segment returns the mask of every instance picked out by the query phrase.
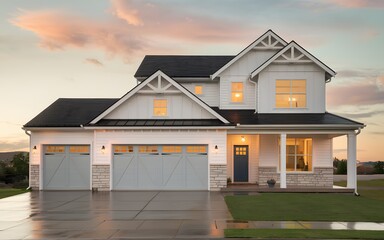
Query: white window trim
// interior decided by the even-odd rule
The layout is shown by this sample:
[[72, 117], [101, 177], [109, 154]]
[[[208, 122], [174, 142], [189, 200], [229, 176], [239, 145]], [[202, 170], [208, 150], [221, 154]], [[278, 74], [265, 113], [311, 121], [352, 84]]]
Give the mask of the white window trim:
[[[309, 156], [311, 156], [312, 165], [312, 169], [309, 171], [290, 171], [286, 170], [286, 174], [313, 174], [314, 172], [314, 160], [313, 155], [314, 147], [313, 142], [314, 144], [313, 137], [287, 137], [287, 141], [289, 139], [298, 139], [307, 138], [312, 139], [312, 151], [310, 155], [306, 155]], [[277, 173], [278, 173], [282, 172], [280, 170], [281, 161], [280, 158], [280, 140], [278, 137], [277, 141], [278, 149], [278, 160]], [[286, 152], [286, 156], [288, 155]]]
[[[167, 98], [154, 98], [152, 102], [152, 106], [151, 110], [152, 112], [152, 117], [155, 118], [167, 118], [169, 115], [169, 99]], [[166, 100], [167, 105], [166, 106], [166, 114], [164, 115], [158, 116], [154, 114], [154, 110], [155, 106], [154, 104], [156, 100]]]
[[[230, 102], [233, 104], [244, 104], [245, 100], [244, 82], [240, 81], [233, 81], [235, 82], [231, 82], [230, 87]], [[242, 101], [236, 102], [232, 100], [232, 92], [233, 94], [232, 85], [234, 83], [241, 83], [242, 85]]]
[[[308, 83], [307, 79], [275, 79], [275, 91], [274, 98], [275, 102], [274, 109], [278, 110], [279, 109], [308, 109]], [[292, 107], [292, 101], [290, 101], [290, 107], [277, 107], [276, 98], [276, 97], [278, 94], [276, 91], [276, 81], [279, 81], [277, 80], [285, 81], [289, 81], [290, 83], [290, 88], [292, 88], [292, 81], [297, 80], [304, 80], [305, 82], [305, 103], [305, 107]], [[304, 95], [303, 93], [293, 93], [291, 90], [289, 93], [290, 97], [294, 94], [302, 94]], [[286, 94], [288, 94], [287, 92]], [[281, 95], [280, 93], [279, 95]]]

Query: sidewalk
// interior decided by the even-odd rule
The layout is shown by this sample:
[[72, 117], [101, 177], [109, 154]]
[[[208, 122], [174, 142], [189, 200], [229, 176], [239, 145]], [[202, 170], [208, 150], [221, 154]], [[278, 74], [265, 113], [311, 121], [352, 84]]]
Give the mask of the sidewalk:
[[315, 229], [338, 230], [374, 230], [378, 231], [380, 230], [384, 231], [384, 223], [366, 222], [331, 222], [309, 221], [247, 221], [225, 220], [216, 220], [215, 223], [217, 229]]

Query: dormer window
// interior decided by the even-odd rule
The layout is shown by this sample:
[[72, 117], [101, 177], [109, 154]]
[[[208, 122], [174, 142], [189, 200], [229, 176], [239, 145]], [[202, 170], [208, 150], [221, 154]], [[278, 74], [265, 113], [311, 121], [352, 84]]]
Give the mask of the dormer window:
[[243, 102], [243, 83], [241, 82], [232, 82], [231, 87], [231, 101], [234, 102]]
[[202, 95], [203, 93], [203, 86], [199, 85], [196, 85], [194, 89], [195, 96], [196, 95]]
[[276, 108], [302, 108], [306, 107], [306, 80], [276, 80]]
[[156, 116], [167, 116], [167, 100], [165, 99], [154, 99], [153, 106], [153, 115]]

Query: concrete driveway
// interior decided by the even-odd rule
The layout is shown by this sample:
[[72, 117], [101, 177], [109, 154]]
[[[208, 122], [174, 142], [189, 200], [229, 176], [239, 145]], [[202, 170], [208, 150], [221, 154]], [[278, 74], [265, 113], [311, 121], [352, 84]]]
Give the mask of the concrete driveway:
[[50, 191], [44, 192], [34, 191], [34, 192], [18, 195], [0, 200], [0, 239], [99, 239], [150, 238], [223, 238], [223, 229], [217, 229], [216, 220], [232, 219], [220, 192], [193, 191], [183, 192], [163, 192], [151, 191], [129, 192], [98, 192], [94, 193], [87, 191]]

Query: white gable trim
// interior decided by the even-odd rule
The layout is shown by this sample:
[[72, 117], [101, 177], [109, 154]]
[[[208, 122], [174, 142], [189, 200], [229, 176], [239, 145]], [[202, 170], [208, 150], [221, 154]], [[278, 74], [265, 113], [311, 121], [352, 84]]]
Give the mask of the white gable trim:
[[292, 52], [294, 48], [301, 52], [302, 54], [299, 58], [291, 60], [283, 56], [287, 61], [288, 62], [295, 63], [306, 62], [308, 61], [301, 61], [298, 59], [302, 57], [302, 55], [303, 55], [309, 59], [311, 63], [312, 62], [316, 64], [329, 74], [332, 77], [336, 75], [336, 72], [334, 71], [319, 60], [299, 45], [296, 42], [292, 41], [282, 49], [269, 59], [261, 65], [251, 73], [251, 78], [253, 78], [257, 75], [269, 65], [273, 62], [279, 57], [283, 55], [287, 50], [291, 48]]
[[[140, 91], [143, 87], [148, 85], [148, 83], [149, 83], [156, 78], [158, 78], [162, 77], [175, 87], [181, 92], [183, 93], [199, 105], [224, 123], [229, 123], [229, 121], [228, 121], [216, 112], [205, 103], [193, 94], [186, 89], [160, 70], [159, 70], [153, 74], [130, 91], [114, 104], [90, 122], [90, 124], [94, 124], [106, 116], [132, 96]], [[165, 91], [169, 86], [168, 85], [166, 88], [160, 89]]]
[[[211, 79], [215, 79], [217, 76], [247, 53], [251, 50], [255, 48], [256, 44], [257, 45], [267, 38], [270, 40], [271, 37], [275, 38], [279, 42], [285, 46], [286, 44], [287, 46], [287, 42], [271, 30], [268, 30], [267, 32], [262, 35], [248, 46], [244, 49], [230, 61], [218, 70], [212, 75], [211, 74]], [[275, 49], [272, 43], [272, 48], [268, 48], [268, 46], [267, 45], [265, 49]], [[279, 49], [281, 48], [276, 48]]]

